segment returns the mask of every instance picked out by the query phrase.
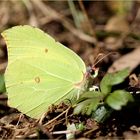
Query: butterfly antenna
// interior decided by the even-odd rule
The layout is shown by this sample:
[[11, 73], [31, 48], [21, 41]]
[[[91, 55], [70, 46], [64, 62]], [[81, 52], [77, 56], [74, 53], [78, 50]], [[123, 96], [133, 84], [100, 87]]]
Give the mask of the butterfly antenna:
[[[94, 67], [101, 61], [108, 56], [117, 52], [111, 52], [105, 55], [104, 56], [103, 55], [103, 53], [101, 53], [95, 58], [95, 62], [96, 62], [93, 66]], [[102, 58], [97, 61], [96, 61], [100, 56], [102, 56], [104, 57], [102, 57]]]
[[94, 62], [95, 64], [96, 62], [99, 58], [99, 57], [103, 56], [103, 53], [100, 53], [95, 57]]

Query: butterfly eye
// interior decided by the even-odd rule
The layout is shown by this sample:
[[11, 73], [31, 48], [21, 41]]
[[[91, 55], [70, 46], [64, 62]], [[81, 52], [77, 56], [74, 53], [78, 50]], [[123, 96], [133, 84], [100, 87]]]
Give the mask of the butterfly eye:
[[87, 69], [87, 73], [89, 73], [89, 75], [93, 78], [97, 77], [98, 75], [99, 68], [92, 67], [88, 67]]

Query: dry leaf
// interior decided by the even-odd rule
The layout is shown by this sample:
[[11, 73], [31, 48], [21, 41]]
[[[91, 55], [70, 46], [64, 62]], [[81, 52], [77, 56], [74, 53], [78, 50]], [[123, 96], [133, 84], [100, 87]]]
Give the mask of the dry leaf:
[[128, 23], [124, 17], [119, 15], [116, 15], [114, 16], [108, 20], [107, 25], [106, 23], [105, 30], [108, 31], [112, 31], [117, 32], [128, 33], [130, 28], [129, 29], [129, 24]]
[[110, 73], [118, 71], [123, 69], [129, 67], [130, 71], [131, 71], [137, 67], [140, 63], [140, 45], [139, 47], [130, 53], [127, 54], [121, 57], [120, 59], [116, 60], [108, 70], [109, 73], [110, 71]]

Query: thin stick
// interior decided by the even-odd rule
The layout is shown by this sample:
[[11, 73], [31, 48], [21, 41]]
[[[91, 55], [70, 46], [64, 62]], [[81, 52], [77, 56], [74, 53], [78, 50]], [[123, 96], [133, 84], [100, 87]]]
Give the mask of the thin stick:
[[17, 127], [24, 116], [23, 114], [20, 114], [18, 121], [16, 125], [16, 127]]
[[73, 133], [74, 134], [80, 130], [65, 130], [63, 131], [57, 131], [50, 133], [53, 134], [66, 134]]
[[91, 133], [97, 130], [98, 129], [100, 128], [98, 126], [94, 126], [96, 127], [84, 133], [83, 135], [86, 136]]
[[68, 112], [71, 107], [72, 106], [70, 106], [67, 111], [65, 115], [66, 122], [66, 126], [68, 123]]
[[49, 122], [44, 125], [45, 126], [46, 126], [56, 120], [68, 111], [71, 107], [68, 107], [66, 110], [53, 119], [49, 121]]
[[33, 10], [33, 6], [29, 0], [28, 1], [26, 0], [22, 0], [22, 2], [23, 2], [25, 6], [28, 11], [29, 15], [29, 23], [34, 26], [38, 27], [39, 24], [37, 19]]

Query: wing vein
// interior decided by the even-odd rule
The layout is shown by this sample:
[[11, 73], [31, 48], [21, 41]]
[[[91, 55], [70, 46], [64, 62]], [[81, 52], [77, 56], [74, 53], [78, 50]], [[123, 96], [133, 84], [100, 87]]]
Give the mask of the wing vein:
[[[45, 72], [47, 74], [56, 78], [58, 78], [65, 81], [70, 82], [70, 83], [74, 83], [71, 81], [67, 79], [65, 79], [61, 77], [50, 72], [49, 72], [37, 66], [38, 65], [30, 64], [30, 63], [27, 63], [27, 61], [25, 62], [28, 65], [32, 66], [32, 67], [39, 69], [41, 71]], [[8, 65], [10, 65], [15, 62], [16, 60], [18, 60], [18, 59], [16, 59]], [[20, 60], [20, 59], [19, 59]]]

